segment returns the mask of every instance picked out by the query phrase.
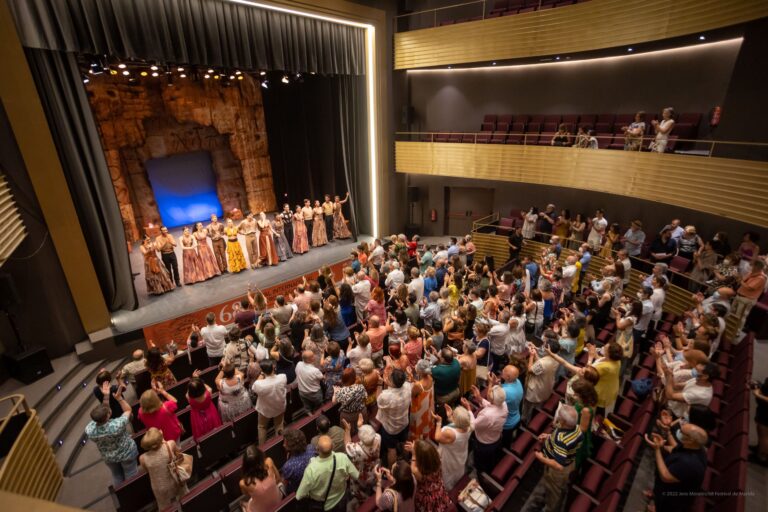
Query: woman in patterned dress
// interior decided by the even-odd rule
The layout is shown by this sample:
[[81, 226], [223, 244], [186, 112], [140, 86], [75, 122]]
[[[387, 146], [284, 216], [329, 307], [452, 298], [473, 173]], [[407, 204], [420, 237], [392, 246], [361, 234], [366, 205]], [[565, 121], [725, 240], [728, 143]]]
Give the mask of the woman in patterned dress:
[[177, 484], [170, 473], [169, 464], [171, 458], [179, 456], [180, 450], [174, 441], [164, 441], [162, 433], [159, 429], [153, 427], [149, 429], [142, 439], [141, 444], [145, 452], [139, 458], [140, 465], [149, 475], [152, 490], [159, 510], [163, 510], [169, 506], [173, 500], [180, 498], [189, 491], [186, 484]]
[[437, 449], [429, 441], [417, 440], [411, 445], [405, 444], [412, 449], [414, 456], [411, 463], [412, 472], [417, 484], [414, 500], [415, 510], [434, 512], [445, 512], [451, 507], [452, 503], [443, 483], [440, 456]]
[[319, 200], [315, 200], [313, 210], [312, 247], [319, 247], [327, 244], [328, 242], [324, 219], [322, 206], [320, 204]]
[[189, 228], [185, 227], [182, 235], [180, 239], [183, 257], [183, 281], [185, 285], [194, 283], [206, 280], [206, 277], [202, 262], [197, 250], [197, 240], [192, 236]]
[[294, 214], [292, 223], [293, 225], [293, 240], [292, 249], [295, 254], [302, 254], [308, 252], [309, 246], [306, 227], [301, 210], [301, 206], [297, 206]]
[[193, 235], [197, 242], [198, 253], [203, 266], [204, 275], [207, 279], [221, 274], [219, 267], [214, 254], [207, 242], [208, 233], [201, 222], [195, 224], [195, 230]]
[[247, 268], [248, 268], [238, 237], [238, 229], [235, 227], [232, 219], [227, 219], [225, 231], [227, 239], [227, 255], [229, 270], [232, 273], [237, 273]]
[[[285, 233], [285, 225], [281, 214], [275, 214], [274, 219], [272, 222], [272, 229], [274, 233], [274, 239], [279, 259], [282, 262], [293, 257], [291, 247]], [[291, 233], [292, 231], [292, 225], [291, 227]]]
[[147, 292], [154, 295], [162, 294], [175, 289], [175, 285], [171, 279], [165, 266], [157, 255], [157, 250], [155, 245], [147, 235], [139, 249], [144, 257], [145, 277]]
[[427, 439], [433, 436], [434, 428], [434, 423], [432, 415], [434, 408], [434, 386], [433, 379], [431, 375], [431, 365], [428, 360], [420, 360], [416, 365], [416, 375], [418, 379], [413, 385], [412, 390], [413, 395], [410, 412], [410, 424], [409, 439], [414, 440], [423, 439]]
[[335, 239], [341, 239], [350, 238], [352, 235], [347, 225], [342, 209], [342, 205], [348, 201], [349, 197], [349, 192], [347, 192], [344, 200], [340, 200], [339, 195], [335, 196], [334, 203], [333, 226], [333, 234]]
[[231, 421], [253, 407], [248, 391], [244, 384], [245, 378], [241, 372], [230, 362], [226, 362], [215, 379], [215, 382], [220, 393], [219, 398], [219, 409], [221, 420], [224, 423]]

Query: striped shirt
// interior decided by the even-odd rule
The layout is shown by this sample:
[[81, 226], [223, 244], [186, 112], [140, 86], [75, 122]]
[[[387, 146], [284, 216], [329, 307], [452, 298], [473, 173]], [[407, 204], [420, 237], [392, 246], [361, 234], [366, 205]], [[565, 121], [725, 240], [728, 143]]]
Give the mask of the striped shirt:
[[554, 460], [562, 466], [567, 466], [572, 463], [584, 437], [580, 428], [576, 427], [573, 431], [568, 431], [556, 428], [549, 437], [545, 440], [542, 452], [545, 457]]

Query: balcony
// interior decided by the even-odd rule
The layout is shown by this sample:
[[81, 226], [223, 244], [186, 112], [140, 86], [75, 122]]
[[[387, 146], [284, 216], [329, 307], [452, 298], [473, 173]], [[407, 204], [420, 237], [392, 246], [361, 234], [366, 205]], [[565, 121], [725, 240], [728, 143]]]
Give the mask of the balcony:
[[721, 141], [682, 141], [704, 149], [690, 151], [686, 154], [584, 149], [533, 144], [521, 133], [521, 143], [482, 143], [474, 133], [464, 134], [399, 133], [395, 145], [395, 167], [397, 172], [452, 177], [528, 183], [602, 192], [664, 203], [709, 213], [768, 228], [768, 218], [764, 206], [768, 191], [768, 162], [707, 156], [728, 146], [749, 147], [757, 153], [766, 151], [768, 144], [733, 143]]
[[[394, 69], [399, 70], [515, 59], [598, 50], [673, 38], [736, 25], [768, 16], [768, 3], [763, 0], [736, 0], [725, 2], [714, 0], [592, 0], [566, 5], [557, 4], [556, 8], [541, 9], [491, 17], [485, 2], [475, 7], [480, 2], [470, 2], [472, 8], [478, 12], [468, 17], [457, 19], [462, 23], [451, 23], [447, 16], [451, 9], [445, 8], [397, 17], [397, 24], [408, 26], [407, 18], [416, 16], [433, 20], [430, 28], [395, 33], [394, 46]], [[422, 21], [415, 26], [424, 26]]]

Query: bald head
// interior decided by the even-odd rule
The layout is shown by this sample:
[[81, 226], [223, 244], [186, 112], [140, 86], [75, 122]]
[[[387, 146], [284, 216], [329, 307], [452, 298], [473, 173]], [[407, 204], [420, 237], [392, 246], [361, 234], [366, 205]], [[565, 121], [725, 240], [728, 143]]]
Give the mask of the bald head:
[[332, 452], [333, 444], [331, 437], [326, 435], [323, 435], [318, 438], [317, 446], [317, 450], [320, 456], [324, 458], [329, 456]]
[[315, 358], [314, 357], [314, 353], [310, 350], [306, 350], [302, 352], [302, 358], [303, 362], [308, 364], [313, 362]]
[[507, 365], [502, 371], [502, 377], [504, 381], [508, 383], [516, 381], [519, 376], [519, 370], [516, 366], [512, 365]]
[[680, 428], [683, 435], [683, 445], [687, 448], [698, 449], [706, 445], [708, 438], [707, 432], [702, 428], [691, 423], [686, 423]]
[[132, 359], [135, 361], [139, 361], [143, 359], [144, 358], [144, 354], [143, 350], [139, 349], [136, 349], [132, 354]]
[[371, 328], [378, 328], [380, 325], [380, 320], [378, 316], [374, 315], [370, 317], [368, 321]]

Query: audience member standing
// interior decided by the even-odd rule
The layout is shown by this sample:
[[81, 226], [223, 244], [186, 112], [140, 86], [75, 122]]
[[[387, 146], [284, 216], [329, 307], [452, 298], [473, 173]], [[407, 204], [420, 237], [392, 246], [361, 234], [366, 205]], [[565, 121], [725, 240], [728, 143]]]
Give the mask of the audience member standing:
[[435, 402], [437, 406], [455, 403], [459, 397], [459, 384], [461, 372], [460, 364], [454, 356], [453, 352], [449, 347], [445, 347], [439, 352], [438, 364], [432, 368], [432, 376], [434, 380], [435, 398]]
[[406, 381], [406, 372], [396, 369], [391, 372], [387, 384], [387, 388], [380, 393], [376, 401], [378, 408], [376, 419], [381, 423], [382, 455], [388, 466], [395, 462], [397, 444], [407, 441], [409, 422], [409, 412], [412, 396], [412, 388], [410, 383]]
[[225, 326], [217, 324], [215, 314], [211, 312], [206, 315], [206, 321], [207, 325], [199, 330], [205, 344], [206, 350], [208, 357], [209, 366], [216, 366], [221, 362], [225, 348], [228, 332]]
[[[490, 473], [496, 465], [500, 451], [503, 429], [507, 420], [508, 412], [506, 401], [506, 393], [502, 387], [494, 385], [488, 389], [487, 395], [488, 400], [482, 397], [477, 387], [473, 386], [472, 391], [475, 403], [479, 404], [479, 410], [475, 419], [474, 426], [475, 445], [473, 449], [475, 471]], [[465, 399], [461, 399], [466, 410], [471, 410], [469, 402]]]
[[275, 374], [275, 365], [270, 359], [259, 362], [261, 373], [252, 386], [252, 391], [258, 396], [255, 408], [258, 412], [258, 430], [259, 446], [267, 442], [267, 428], [270, 422], [273, 422], [276, 435], [282, 435], [286, 405], [287, 379], [285, 374]]
[[124, 481], [137, 473], [137, 465], [138, 449], [128, 430], [131, 416], [131, 408], [122, 396], [122, 392], [119, 388], [113, 397], [121, 407], [121, 415], [112, 417], [110, 408], [107, 404], [106, 395], [101, 404], [92, 410], [90, 416], [92, 421], [85, 428], [86, 437], [95, 443], [105, 463], [111, 471], [113, 484], [116, 487]]
[[416, 511], [445, 512], [453, 505], [443, 482], [441, 467], [441, 460], [439, 452], [429, 441], [417, 440], [410, 446], [413, 452], [411, 467], [413, 475], [417, 483], [414, 501]]
[[317, 453], [313, 445], [308, 444], [304, 433], [301, 430], [289, 429], [283, 433], [283, 446], [286, 452], [288, 458], [281, 468], [281, 473], [285, 487], [285, 491], [286, 495], [296, 492], [301, 482], [304, 472], [311, 459]]
[[[529, 421], [534, 408], [541, 405], [549, 399], [553, 392], [556, 375], [560, 364], [552, 357], [548, 354], [540, 357], [536, 348], [532, 343], [529, 347], [529, 355], [527, 369], [525, 399], [524, 397], [522, 417], [525, 422]], [[548, 346], [552, 353], [557, 354], [560, 348], [555, 335], [554, 343]]]
[[280, 503], [282, 497], [278, 485], [280, 478], [279, 472], [271, 458], [265, 456], [264, 452], [255, 445], [249, 445], [243, 456], [242, 469], [242, 477], [239, 484], [242, 493], [249, 498], [243, 512], [266, 512], [274, 510]]
[[656, 474], [653, 492], [655, 511], [679, 511], [690, 510], [697, 493], [701, 491], [701, 487], [707, 466], [707, 459], [706, 448], [708, 437], [705, 430], [691, 423], [686, 423], [681, 427], [677, 436], [673, 435], [670, 430], [665, 440], [660, 434], [653, 433], [649, 438], [646, 434], [646, 441], [653, 448], [656, 468]]
[[[514, 434], [519, 427], [521, 418], [520, 413], [520, 409], [524, 394], [523, 386], [519, 378], [519, 370], [515, 365], [509, 364], [501, 371], [503, 382], [501, 386], [505, 393], [505, 401], [507, 405], [507, 417], [502, 430], [502, 443], [503, 447], [508, 448], [513, 440]], [[496, 377], [489, 375], [489, 384], [493, 385], [498, 382]]]
[[252, 404], [249, 395], [245, 386], [245, 378], [241, 372], [237, 370], [231, 362], [226, 362], [222, 367], [215, 380], [220, 393], [219, 398], [219, 410], [222, 422], [227, 422], [231, 421], [251, 408]]
[[322, 406], [324, 399], [321, 387], [324, 378], [323, 373], [314, 365], [314, 353], [309, 350], [305, 350], [302, 354], [302, 360], [296, 366], [296, 379], [298, 383], [299, 395], [304, 406], [311, 414]]
[[[411, 465], [404, 461], [400, 460], [393, 465], [391, 471], [385, 468], [379, 468], [376, 472], [376, 506], [383, 511], [392, 511], [413, 512], [414, 508], [413, 499], [415, 488], [414, 477], [411, 469]], [[393, 483], [390, 487], [382, 490], [382, 477], [384, 476]]]
[[220, 416], [213, 402], [210, 388], [196, 375], [200, 372], [196, 370], [188, 385], [187, 392], [187, 396], [190, 407], [190, 419], [193, 438], [197, 440], [204, 435], [218, 427], [222, 424]]
[[434, 425], [433, 412], [435, 407], [434, 398], [434, 384], [432, 376], [432, 366], [428, 360], [422, 359], [415, 366], [417, 380], [413, 384], [413, 395], [410, 408], [410, 432], [409, 437], [411, 440], [420, 439], [427, 439], [431, 437], [434, 431]]
[[441, 461], [443, 480], [446, 489], [452, 489], [466, 472], [466, 462], [468, 454], [469, 442], [474, 420], [473, 416], [470, 410], [460, 405], [453, 410], [447, 403], [444, 407], [449, 424], [443, 427], [441, 417], [435, 414], [434, 418], [436, 423], [435, 430], [435, 440], [439, 445], [439, 452]]
[[318, 442], [318, 456], [311, 459], [309, 464], [306, 468], [296, 495], [296, 500], [308, 499], [319, 502], [324, 502], [324, 511], [346, 512], [346, 501], [347, 481], [350, 477], [356, 479], [360, 476], [357, 469], [345, 453], [335, 453], [332, 449], [332, 440], [327, 436], [322, 436]]
[[181, 454], [177, 444], [172, 440], [164, 440], [164, 434], [158, 428], [150, 427], [142, 439], [141, 445], [145, 452], [139, 458], [140, 465], [149, 475], [152, 490], [159, 510], [163, 510], [170, 506], [173, 500], [181, 498], [188, 490], [186, 483], [179, 485], [170, 473], [169, 463]]
[[[154, 427], [161, 431], [165, 440], [170, 441], [179, 441], [182, 431], [181, 425], [175, 414], [177, 410], [177, 400], [165, 390], [161, 384], [157, 382], [153, 384], [153, 389], [147, 390], [141, 395], [138, 416], [147, 429]], [[164, 402], [160, 400], [158, 393], [165, 398]]]

